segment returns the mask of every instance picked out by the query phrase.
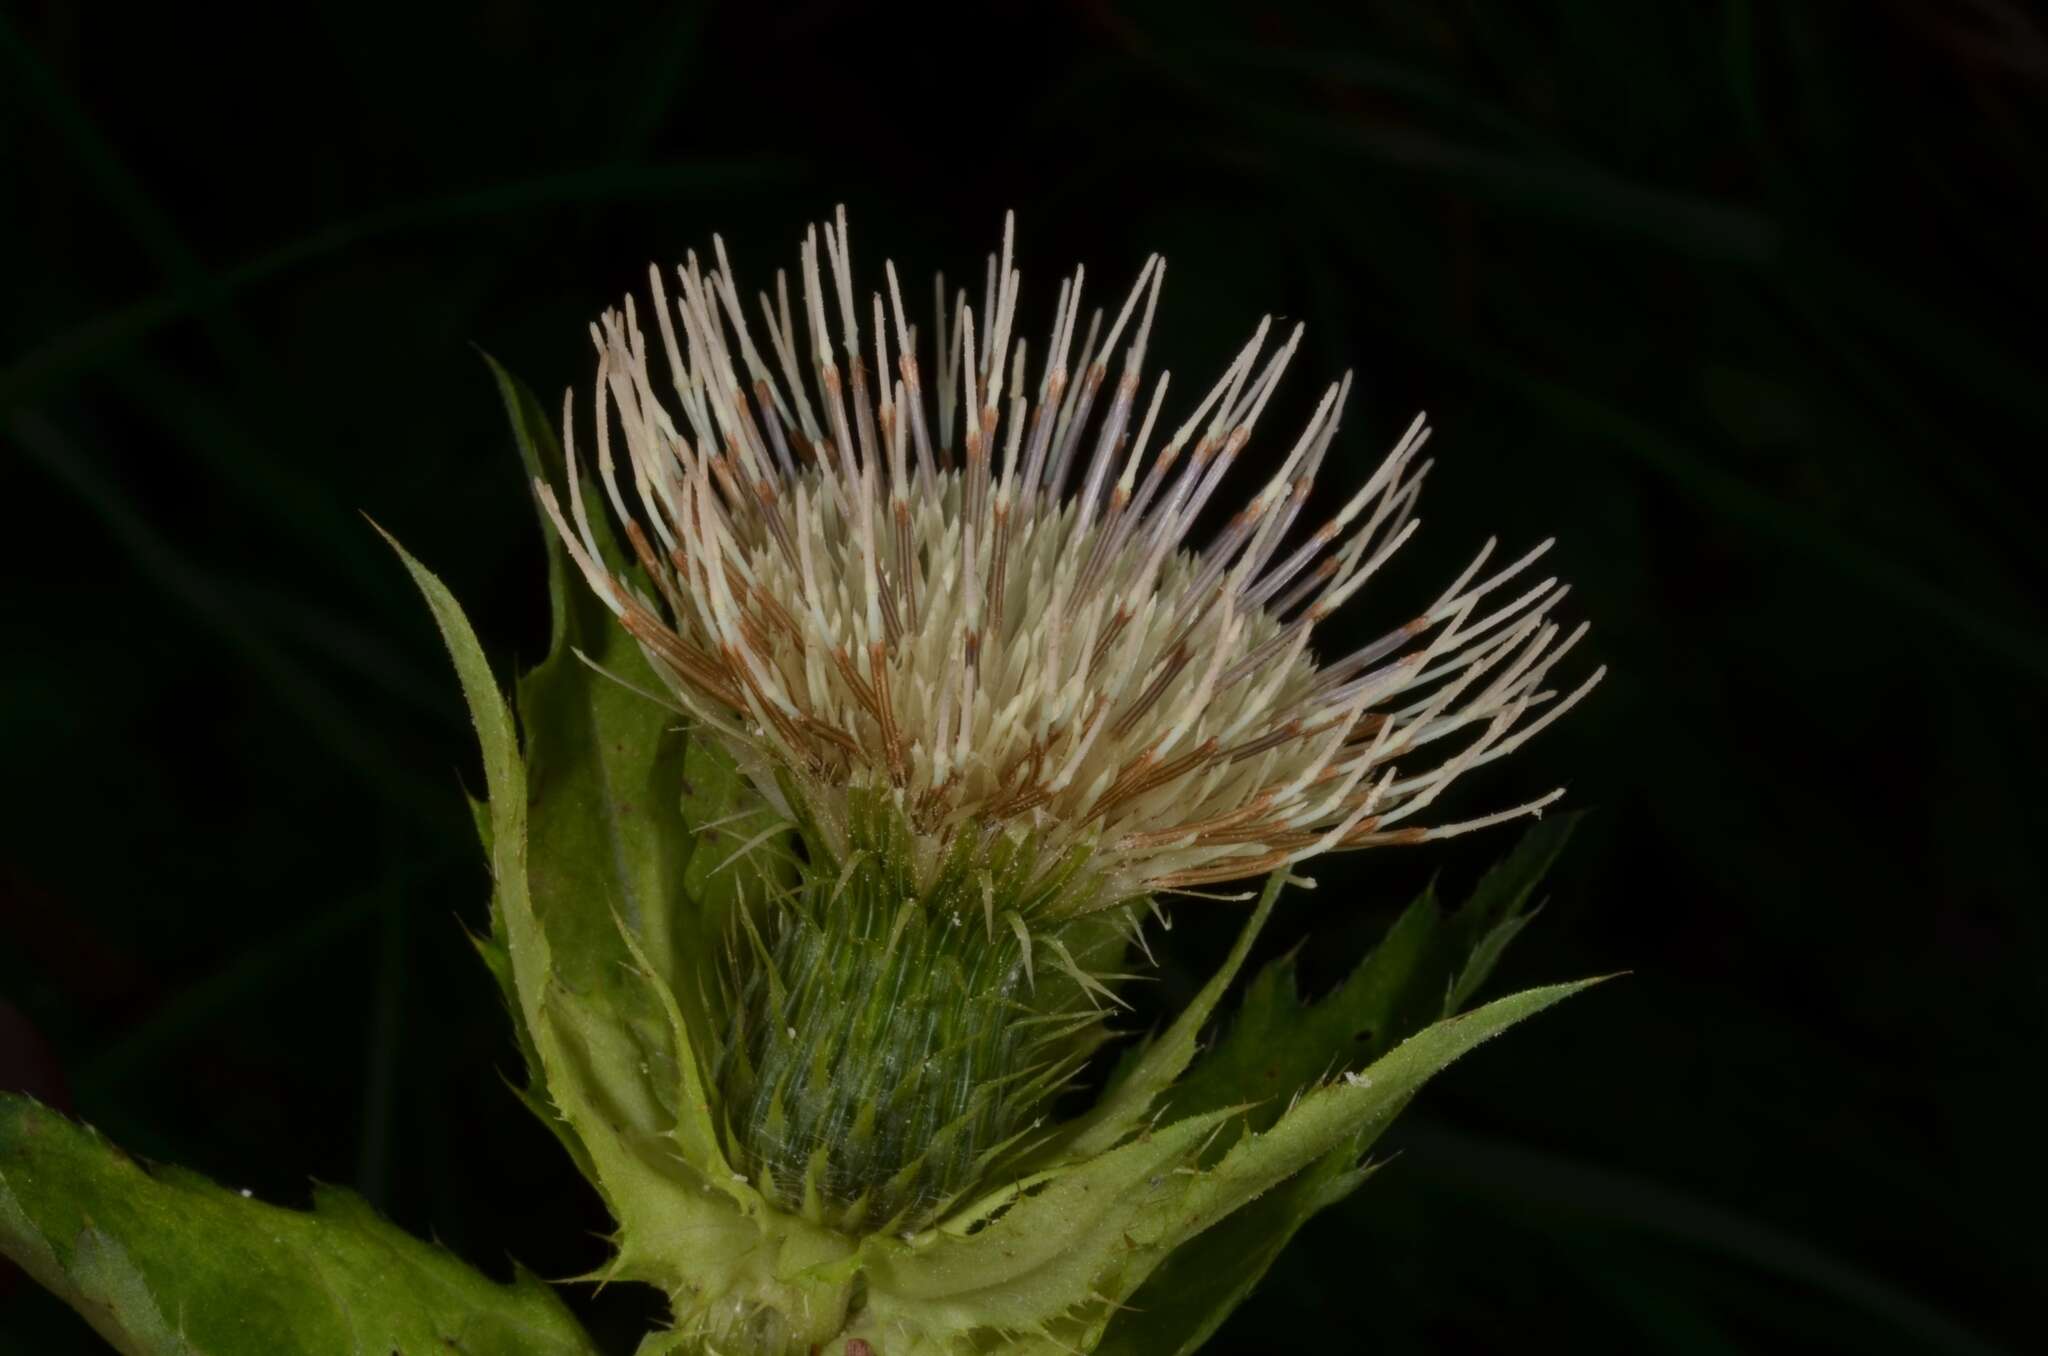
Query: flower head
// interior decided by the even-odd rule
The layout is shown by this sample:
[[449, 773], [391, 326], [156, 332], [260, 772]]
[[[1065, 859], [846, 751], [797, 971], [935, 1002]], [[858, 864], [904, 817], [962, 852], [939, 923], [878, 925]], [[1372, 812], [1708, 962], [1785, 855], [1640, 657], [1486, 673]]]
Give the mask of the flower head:
[[[1572, 706], [1601, 674], [1560, 695], [1549, 674], [1578, 638], [1550, 618], [1566, 587], [1528, 576], [1550, 542], [1494, 567], [1493, 543], [1406, 624], [1351, 653], [1319, 660], [1314, 628], [1362, 588], [1414, 531], [1428, 430], [1420, 417], [1336, 513], [1311, 528], [1299, 518], [1338, 429], [1350, 377], [1329, 387], [1299, 434], [1269, 441], [1260, 419], [1301, 338], [1300, 325], [1275, 347], [1268, 317], [1185, 416], [1166, 415], [1169, 374], [1142, 380], [1166, 263], [1152, 256], [1113, 311], [1089, 310], [1083, 269], [1062, 282], [1037, 362], [1020, 332], [1010, 222], [977, 308], [939, 284], [931, 334], [910, 323], [893, 263], [861, 306], [843, 210], [801, 246], [801, 318], [781, 273], [754, 330], [720, 241], [709, 269], [693, 254], [674, 273], [679, 297], [650, 269], [659, 354], [652, 354], [633, 298], [591, 328], [598, 352], [595, 466], [644, 574], [639, 582], [608, 569], [591, 532], [573, 444], [568, 514], [545, 483], [536, 489], [589, 583], [637, 640], [685, 713], [721, 737], [765, 798], [841, 847], [875, 803], [901, 817], [913, 883], [928, 884], [960, 850], [1001, 844], [1046, 886], [1023, 892], [1054, 917], [1257, 874], [1329, 850], [1438, 838], [1539, 811], [1562, 792], [1465, 822], [1429, 823], [1424, 814], [1463, 772], [1506, 755]], [[1257, 491], [1206, 544], [1189, 534], [1239, 461], [1256, 468]]]

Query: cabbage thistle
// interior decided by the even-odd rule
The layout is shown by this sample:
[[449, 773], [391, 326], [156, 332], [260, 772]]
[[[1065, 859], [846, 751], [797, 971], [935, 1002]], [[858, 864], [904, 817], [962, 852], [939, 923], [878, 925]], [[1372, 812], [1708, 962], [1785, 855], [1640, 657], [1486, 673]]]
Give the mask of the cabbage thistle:
[[[1542, 811], [1561, 791], [1479, 818], [1437, 823], [1426, 814], [1461, 773], [1506, 755], [1572, 706], [1600, 675], [1560, 694], [1549, 675], [1576, 639], [1551, 618], [1566, 589], [1528, 576], [1549, 543], [1490, 569], [1492, 543], [1406, 624], [1349, 654], [1319, 662], [1313, 632], [1413, 534], [1427, 431], [1420, 418], [1331, 517], [1295, 531], [1338, 427], [1350, 379], [1330, 386], [1297, 436], [1254, 442], [1302, 330], [1276, 344], [1265, 321], [1188, 414], [1165, 421], [1168, 375], [1142, 379], [1166, 267], [1152, 257], [1113, 310], [1089, 312], [1083, 271], [1062, 282], [1037, 364], [1016, 325], [1021, 282], [1007, 225], [977, 308], [939, 283], [930, 333], [911, 324], [893, 265], [860, 305], [844, 213], [802, 243], [799, 315], [782, 274], [753, 324], [725, 252], [650, 275], [651, 342], [633, 297], [596, 323], [595, 419], [581, 437], [573, 392], [563, 403], [561, 455], [527, 397], [507, 384], [546, 517], [606, 619], [557, 594], [557, 653], [522, 688], [527, 767], [459, 612], [417, 565], [462, 664], [490, 758], [488, 833], [499, 872], [493, 957], [536, 1072], [531, 1096], [605, 1195], [620, 1226], [606, 1278], [653, 1282], [671, 1296], [674, 1326], [643, 1351], [916, 1353], [1093, 1350], [1174, 1249], [1314, 1166], [1349, 1190], [1364, 1144], [1429, 1074], [1479, 1039], [1568, 991], [1539, 990], [1427, 1028], [1364, 1071], [1331, 1064], [1291, 1088], [1241, 1087], [1184, 1099], [1201, 1031], [1291, 868], [1317, 853], [1440, 838]], [[1169, 1028], [1127, 1055], [1092, 1108], [1063, 1099], [1110, 1033], [1166, 901], [1266, 875], [1268, 884], [1226, 968]], [[608, 797], [631, 864], [580, 880], [578, 829], [520, 820], [578, 813], [549, 789], [547, 689], [589, 691], [580, 719], [619, 756], [581, 789]], [[1259, 488], [1200, 550], [1190, 531], [1241, 460]], [[1221, 1312], [1172, 1337], [1133, 1335], [1134, 1350], [1190, 1348]], [[604, 929], [563, 921], [602, 910]]]

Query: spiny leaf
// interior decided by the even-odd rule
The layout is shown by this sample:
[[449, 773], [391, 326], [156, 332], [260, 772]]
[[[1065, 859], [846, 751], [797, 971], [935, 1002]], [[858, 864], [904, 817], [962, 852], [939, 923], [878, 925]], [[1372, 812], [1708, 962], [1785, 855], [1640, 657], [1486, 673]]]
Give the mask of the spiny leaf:
[[1078, 1158], [1091, 1156], [1109, 1149], [1145, 1116], [1157, 1098], [1184, 1072], [1196, 1053], [1198, 1037], [1221, 997], [1235, 977], [1269, 915], [1288, 873], [1282, 871], [1271, 874], [1256, 906], [1223, 964], [1159, 1039], [1147, 1047], [1078, 1124], [1075, 1132], [1061, 1144], [1061, 1155]]
[[[719, 1033], [703, 997], [715, 990], [717, 945], [726, 912], [759, 875], [753, 860], [731, 861], [723, 840], [689, 831], [715, 818], [755, 836], [771, 821], [720, 750], [686, 739], [674, 714], [652, 696], [664, 686], [640, 650], [577, 576], [551, 526], [543, 521], [553, 625], [550, 654], [518, 684], [528, 775], [528, 894], [533, 913], [550, 940], [553, 980], [574, 996], [591, 1073], [623, 1084], [604, 1094], [614, 1104], [635, 1105], [674, 1126], [686, 1156], [714, 1177], [725, 1174], [705, 1091], [704, 1057]], [[500, 390], [528, 476], [566, 491], [563, 453], [541, 405], [517, 379], [486, 357]], [[631, 575], [593, 486], [586, 486], [588, 517], [607, 568]], [[641, 1102], [648, 1088], [655, 1090], [660, 1114]], [[706, 795], [718, 798], [713, 815], [700, 813]]]
[[[1170, 1095], [1176, 1114], [1195, 1114], [1254, 1095], [1266, 1098], [1247, 1115], [1251, 1128], [1263, 1130], [1276, 1124], [1293, 1093], [1378, 1055], [1437, 1016], [1451, 1014], [1482, 986], [1506, 946], [1530, 917], [1530, 896], [1572, 832], [1576, 815], [1550, 819], [1527, 833], [1512, 853], [1484, 876], [1462, 908], [1445, 918], [1430, 890], [1415, 902], [1342, 986], [1313, 1006], [1301, 1004], [1290, 957], [1256, 977], [1228, 1034]], [[1359, 1162], [1377, 1128], [1364, 1127], [1214, 1229], [1171, 1253], [1108, 1329], [1103, 1350], [1126, 1356], [1192, 1352], [1219, 1326], [1308, 1217], [1355, 1189], [1365, 1178]]]
[[512, 1091], [557, 1139], [585, 1178], [595, 1183], [597, 1178], [588, 1151], [574, 1129], [546, 1097], [542, 1060], [522, 1013], [509, 950], [501, 929], [495, 926], [493, 935], [471, 937], [476, 950], [504, 996], [528, 1079], [525, 1083], [511, 1083]]
[[[529, 388], [486, 352], [479, 351], [496, 384], [507, 415], [530, 489], [538, 482], [566, 488], [566, 461], [549, 414]], [[582, 603], [601, 608], [580, 585], [576, 569], [546, 520], [535, 493], [535, 514], [543, 534], [549, 570], [549, 595], [551, 607], [550, 655], [559, 654], [572, 639], [572, 616]], [[586, 497], [592, 531], [606, 565], [616, 570], [629, 566], [618, 546], [601, 503], [592, 496]]]
[[475, 1356], [595, 1356], [597, 1349], [549, 1289], [521, 1271], [510, 1285], [492, 1282], [450, 1254], [398, 1231], [349, 1192], [321, 1188], [312, 1212], [280, 1209], [177, 1170], [146, 1170], [93, 1132], [27, 1099], [0, 1095], [0, 1250], [79, 1311], [124, 1356], [324, 1356], [336, 1352], [463, 1352]]
[[1461, 1010], [1485, 983], [1508, 945], [1535, 914], [1529, 900], [1565, 847], [1584, 812], [1570, 812], [1554, 816], [1528, 829], [1512, 852], [1485, 873], [1463, 907], [1449, 920], [1455, 939], [1452, 952], [1464, 958], [1446, 994], [1443, 1016]]
[[1246, 1135], [1201, 1179], [1186, 1205], [1196, 1221], [1215, 1211], [1229, 1212], [1218, 1226], [1174, 1248], [1124, 1307], [1112, 1314], [1098, 1351], [1106, 1356], [1186, 1356], [1199, 1348], [1249, 1292], [1301, 1225], [1354, 1191], [1373, 1170], [1360, 1164], [1364, 1152], [1430, 1076], [1482, 1041], [1596, 980], [1519, 993], [1471, 1013], [1439, 1022], [1357, 1075], [1309, 1093], [1266, 1133]]
[[[665, 686], [639, 648], [580, 578], [551, 525], [536, 511], [548, 555], [552, 629], [550, 652], [517, 686], [530, 787], [529, 854], [533, 907], [552, 934], [564, 981], [612, 1006], [650, 1047], [650, 1060], [674, 1063], [674, 1050], [665, 1048], [663, 1003], [645, 987], [622, 980], [620, 969], [631, 961], [612, 915], [624, 917], [650, 969], [668, 986], [694, 1032], [698, 1056], [715, 1033], [701, 995], [714, 990], [718, 940], [729, 908], [758, 884], [775, 859], [775, 842], [731, 861], [733, 849], [772, 828], [773, 817], [719, 748], [687, 737], [679, 717], [657, 699]], [[563, 454], [544, 410], [523, 384], [486, 356], [502, 396], [528, 477], [568, 492]], [[605, 567], [630, 579], [639, 573], [615, 540], [597, 486], [584, 483], [587, 517]]]
[[[1364, 1071], [1309, 1092], [1264, 1133], [1246, 1133], [1214, 1165], [1200, 1173], [1185, 1202], [1185, 1231], [1156, 1274], [1110, 1317], [1103, 1350], [1178, 1356], [1194, 1351], [1247, 1293], [1283, 1245], [1309, 1216], [1355, 1190], [1367, 1172], [1358, 1166], [1363, 1153], [1431, 1076], [1487, 1038], [1596, 981], [1584, 981], [1515, 994], [1464, 1016], [1445, 1019], [1408, 1040]], [[1223, 1225], [1189, 1244], [1185, 1235], [1224, 1215]]]
[[[752, 1194], [733, 1182], [722, 1162], [688, 1162], [677, 1153], [676, 1116], [706, 1118], [685, 1140], [699, 1146], [712, 1138], [701, 1097], [681, 1096], [659, 1076], [649, 1054], [680, 1038], [644, 991], [644, 977], [632, 971], [592, 975], [586, 957], [557, 957], [555, 926], [564, 928], [564, 951], [584, 943], [583, 913], [603, 902], [551, 897], [556, 907], [544, 915], [528, 886], [527, 783], [508, 710], [465, 615], [443, 584], [393, 541], [394, 548], [422, 591], [447, 642], [480, 736], [491, 812], [492, 869], [518, 1006], [543, 1073], [546, 1093], [585, 1149], [578, 1159], [608, 1202], [635, 1259], [645, 1260], [650, 1239], [693, 1235], [705, 1249], [745, 1252], [755, 1233], [738, 1210]], [[631, 961], [610, 918], [606, 954]], [[678, 1066], [692, 1067], [689, 1052], [668, 1045]], [[564, 979], [560, 965], [570, 966], [574, 979]]]
[[1571, 835], [1577, 816], [1563, 815], [1530, 829], [1511, 854], [1485, 874], [1462, 908], [1445, 916], [1432, 887], [1416, 899], [1342, 985], [1321, 999], [1305, 1005], [1299, 995], [1292, 955], [1272, 963], [1254, 978], [1226, 1034], [1167, 1095], [1172, 1114], [1187, 1115], [1242, 1101], [1261, 1101], [1252, 1123], [1262, 1129], [1296, 1090], [1377, 1057], [1429, 1023], [1460, 1008], [1485, 982], [1506, 946], [1527, 920], [1530, 896]]
[[[400, 550], [447, 640], [483, 741], [495, 896], [494, 927], [535, 1072], [526, 1100], [558, 1130], [619, 1221], [617, 1254], [601, 1276], [654, 1282], [669, 1293], [681, 1326], [701, 1320], [709, 1300], [737, 1288], [830, 1322], [844, 1310], [851, 1278], [818, 1271], [851, 1245], [766, 1213], [758, 1196], [726, 1162], [701, 1059], [720, 1033], [705, 1010], [726, 911], [761, 877], [750, 860], [733, 861], [729, 878], [701, 864], [686, 806], [712, 790], [750, 816], [760, 805], [720, 753], [687, 740], [656, 695], [662, 685], [634, 644], [568, 568], [549, 527], [555, 628], [550, 655], [518, 685], [525, 749], [514, 742], [510, 714], [459, 606], [434, 576]], [[558, 476], [563, 463], [539, 404], [493, 364], [530, 475]], [[630, 580], [634, 573], [602, 530], [598, 545], [609, 567]], [[706, 843], [703, 851], [723, 862], [732, 852]], [[601, 523], [604, 506], [592, 500], [590, 520]]]
[[1018, 1192], [1005, 1211], [976, 1231], [961, 1237], [946, 1229], [908, 1242], [879, 1236], [866, 1239], [862, 1250], [869, 1283], [869, 1306], [883, 1325], [894, 1319], [913, 1329], [938, 1326], [960, 1332], [1038, 1330], [1092, 1304], [1105, 1275], [1159, 1231], [1158, 1214], [1182, 1196], [1186, 1186], [1171, 1179], [1187, 1170], [1203, 1144], [1226, 1124], [1233, 1112], [1226, 1110], [1182, 1121], [1059, 1174], [1046, 1184]]
[[[617, 1014], [617, 1023], [592, 1022], [583, 1043], [592, 1075], [622, 1085], [604, 1090], [607, 1101], [642, 1103], [658, 1069], [672, 1117], [681, 1103], [679, 1045], [655, 994], [628, 969], [629, 951], [611, 920], [615, 911], [655, 934], [653, 950], [667, 961], [673, 954], [659, 936], [668, 918], [666, 877], [678, 871], [688, 841], [660, 831], [659, 815], [679, 802], [681, 745], [661, 707], [601, 678], [574, 653], [579, 648], [627, 681], [659, 686], [634, 645], [627, 643], [577, 577], [550, 526], [540, 523], [547, 554], [552, 623], [550, 654], [518, 684], [527, 778], [525, 900], [550, 942], [551, 978], [573, 992], [578, 1009], [598, 1008]], [[503, 399], [528, 480], [560, 480], [564, 465], [561, 449], [543, 408], [522, 383], [485, 355]], [[528, 1101], [568, 1143], [560, 1116], [546, 1116], [541, 1072], [530, 1059]], [[591, 517], [609, 566], [623, 566], [599, 504]], [[494, 929], [502, 931], [507, 906], [502, 881], [494, 903]], [[659, 1117], [648, 1113], [635, 1128], [650, 1133]]]
[[1359, 1164], [1358, 1154], [1345, 1144], [1245, 1206], [1218, 1225], [1170, 1252], [1129, 1303], [1128, 1310], [1114, 1315], [1093, 1356], [1188, 1356], [1206, 1342], [1258, 1283], [1304, 1223], [1315, 1214], [1345, 1199], [1376, 1170]]
[[1316, 1003], [1304, 1005], [1298, 993], [1293, 955], [1276, 960], [1254, 977], [1224, 1036], [1167, 1095], [1167, 1110], [1174, 1116], [1192, 1115], [1239, 1102], [1258, 1103], [1251, 1116], [1255, 1129], [1272, 1123], [1294, 1093], [1346, 1068], [1358, 1066], [1438, 1015], [1450, 968], [1443, 954], [1442, 914], [1432, 891], [1426, 891], [1397, 919], [1380, 943], [1338, 988]]
[[[861, 1249], [869, 1281], [869, 1314], [876, 1331], [924, 1331], [935, 1344], [992, 1332], [1038, 1332], [1087, 1351], [1112, 1321], [1125, 1322], [1128, 1301], [1169, 1253], [1314, 1164], [1327, 1175], [1320, 1185], [1304, 1188], [1308, 1204], [1349, 1187], [1333, 1153], [1351, 1163], [1429, 1077], [1492, 1035], [1585, 986], [1583, 982], [1528, 991], [1427, 1028], [1376, 1062], [1363, 1074], [1318, 1088], [1300, 1099], [1262, 1134], [1251, 1129], [1234, 1107], [1186, 1117], [1022, 1190], [1003, 1212], [978, 1211], [988, 1222], [963, 1236], [949, 1227], [909, 1241], [870, 1237]], [[1208, 1148], [1235, 1123], [1245, 1127], [1241, 1137], [1213, 1159]], [[1287, 1232], [1303, 1217], [1283, 1212], [1278, 1221]], [[1278, 1243], [1262, 1239], [1258, 1247], [1269, 1255]]]
[[1440, 1021], [1409, 1039], [1359, 1073], [1308, 1091], [1264, 1133], [1251, 1133], [1236, 1142], [1214, 1169], [1200, 1174], [1201, 1187], [1192, 1201], [1204, 1213], [1226, 1213], [1346, 1142], [1366, 1146], [1431, 1076], [1488, 1038], [1600, 980], [1592, 979], [1528, 990], [1487, 1004], [1472, 1012]]

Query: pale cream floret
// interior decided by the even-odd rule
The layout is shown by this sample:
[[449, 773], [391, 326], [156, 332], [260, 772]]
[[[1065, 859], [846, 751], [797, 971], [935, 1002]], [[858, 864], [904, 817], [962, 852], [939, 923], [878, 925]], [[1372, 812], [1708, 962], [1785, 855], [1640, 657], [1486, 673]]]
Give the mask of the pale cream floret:
[[[1583, 697], [1600, 671], [1561, 697], [1547, 677], [1579, 637], [1549, 619], [1565, 587], [1517, 582], [1550, 544], [1486, 574], [1492, 542], [1440, 598], [1382, 641], [1321, 665], [1310, 648], [1313, 627], [1360, 589], [1413, 531], [1428, 432], [1420, 416], [1357, 493], [1313, 533], [1291, 531], [1336, 431], [1350, 379], [1332, 386], [1262, 487], [1203, 550], [1188, 545], [1188, 532], [1248, 443], [1301, 335], [1299, 327], [1266, 359], [1268, 321], [1156, 452], [1167, 374], [1140, 406], [1138, 380], [1166, 265], [1149, 259], [1105, 334], [1095, 311], [1071, 382], [1066, 364], [1081, 311], [1084, 274], [1063, 281], [1036, 387], [1028, 388], [1026, 343], [1012, 334], [1019, 285], [1008, 225], [978, 312], [937, 289], [938, 402], [931, 419], [893, 265], [872, 302], [863, 352], [843, 213], [821, 231], [832, 287], [825, 287], [815, 228], [802, 246], [803, 296], [813, 369], [803, 376], [786, 280], [760, 299], [774, 371], [750, 334], [721, 241], [714, 270], [688, 259], [673, 308], [658, 270], [651, 270], [666, 396], [659, 396], [633, 299], [592, 328], [598, 351], [596, 469], [655, 594], [604, 567], [578, 483], [566, 516], [549, 486], [538, 492], [591, 585], [641, 643], [684, 711], [723, 736], [766, 795], [781, 804], [774, 768], [787, 769], [829, 832], [854, 788], [892, 796], [916, 831], [919, 877], [927, 877], [960, 833], [1034, 833], [1047, 861], [1083, 844], [1094, 849], [1089, 903], [1246, 877], [1327, 850], [1442, 837], [1539, 811], [1561, 792], [1480, 819], [1424, 827], [1413, 822], [1459, 774], [1509, 753]], [[570, 401], [563, 412], [572, 481], [580, 482]], [[1108, 369], [1128, 332], [1115, 384]]]

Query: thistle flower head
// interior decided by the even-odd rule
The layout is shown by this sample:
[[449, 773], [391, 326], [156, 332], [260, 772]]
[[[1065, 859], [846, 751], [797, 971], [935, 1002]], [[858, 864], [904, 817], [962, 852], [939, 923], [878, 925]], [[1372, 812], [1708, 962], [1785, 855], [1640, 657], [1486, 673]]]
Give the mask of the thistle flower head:
[[[544, 483], [537, 492], [591, 586], [637, 640], [686, 716], [717, 733], [767, 800], [845, 853], [874, 803], [900, 816], [912, 885], [924, 888], [965, 850], [1024, 863], [1020, 895], [1053, 917], [1261, 873], [1330, 850], [1439, 838], [1538, 811], [1562, 792], [1464, 822], [1431, 822], [1426, 814], [1461, 773], [1506, 755], [1575, 703], [1600, 675], [1562, 694], [1549, 675], [1580, 635], [1551, 619], [1566, 587], [1531, 570], [1550, 543], [1496, 564], [1492, 543], [1404, 625], [1350, 653], [1320, 659], [1315, 628], [1359, 591], [1413, 533], [1428, 431], [1421, 417], [1327, 520], [1303, 520], [1310, 489], [1337, 435], [1350, 377], [1329, 387], [1298, 434], [1275, 438], [1260, 420], [1301, 338], [1264, 322], [1188, 412], [1169, 412], [1169, 375], [1143, 376], [1166, 267], [1155, 255], [1111, 307], [1094, 309], [1083, 269], [1062, 282], [1037, 354], [1022, 335], [1010, 223], [975, 306], [939, 281], [930, 332], [912, 323], [894, 265], [857, 282], [844, 213], [804, 238], [795, 311], [786, 275], [749, 310], [723, 249], [650, 276], [654, 343], [631, 296], [591, 328], [597, 350], [595, 468], [642, 569], [638, 581], [610, 571], [596, 547], [572, 444], [567, 512]], [[1192, 529], [1241, 461], [1258, 487], [1211, 540], [1195, 542]]]

